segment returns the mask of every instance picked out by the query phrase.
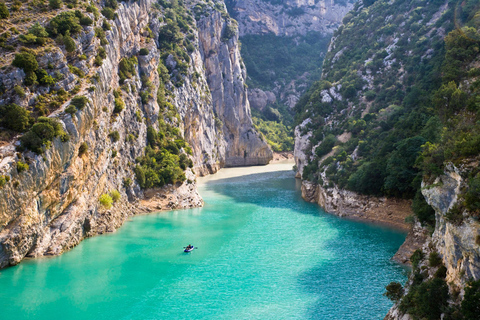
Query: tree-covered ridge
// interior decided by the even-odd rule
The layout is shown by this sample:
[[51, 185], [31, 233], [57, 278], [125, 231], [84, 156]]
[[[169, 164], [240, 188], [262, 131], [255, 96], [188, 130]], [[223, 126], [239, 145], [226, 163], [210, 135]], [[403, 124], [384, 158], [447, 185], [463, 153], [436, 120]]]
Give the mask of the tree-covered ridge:
[[[244, 59], [248, 74], [247, 83], [251, 88], [259, 88], [263, 90], [274, 92], [277, 97], [277, 102], [261, 110], [252, 110], [252, 115], [255, 119], [254, 124], [256, 129], [263, 133], [271, 147], [276, 151], [288, 151], [293, 149], [293, 132], [292, 128], [294, 115], [293, 110], [286, 105], [284, 100], [291, 94], [303, 93], [312, 83], [320, 78], [322, 61], [328, 46], [329, 36], [325, 36], [318, 32], [310, 32], [303, 36], [285, 37], [272, 34], [260, 35], [246, 35], [240, 38], [242, 58]], [[279, 136], [285, 137], [283, 144], [279, 138]]]
[[[367, 194], [413, 198], [419, 190], [423, 172], [417, 162], [417, 157], [425, 144], [439, 142], [443, 119], [435, 103], [435, 93], [442, 85], [442, 74], [446, 80], [450, 69], [459, 69], [450, 65], [449, 37], [444, 37], [455, 28], [454, 21], [466, 21], [464, 17], [479, 1], [467, 1], [456, 7], [456, 2], [416, 0], [412, 1], [399, 0], [392, 2], [379, 0], [368, 6], [361, 2], [344, 18], [344, 25], [336, 32], [324, 64], [322, 80], [315, 84], [296, 106], [298, 124], [307, 117], [312, 120], [302, 131], [312, 131], [311, 145], [314, 150], [309, 152], [310, 164], [304, 168], [303, 178], [322, 183], [325, 179], [336, 184], [340, 187]], [[346, 131], [352, 135], [347, 142], [342, 143], [335, 138]], [[335, 153], [330, 157], [322, 159], [333, 147]]]

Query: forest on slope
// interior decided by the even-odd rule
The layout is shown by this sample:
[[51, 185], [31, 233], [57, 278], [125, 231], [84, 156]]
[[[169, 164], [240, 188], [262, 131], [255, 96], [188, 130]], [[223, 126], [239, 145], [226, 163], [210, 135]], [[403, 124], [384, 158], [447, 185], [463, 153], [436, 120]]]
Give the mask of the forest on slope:
[[[414, 210], [424, 223], [434, 223], [433, 211], [427, 207], [420, 193], [422, 176], [443, 173], [443, 163], [478, 155], [480, 151], [478, 124], [478, 69], [479, 28], [478, 1], [450, 2], [434, 0], [394, 1], [393, 5], [385, 0], [359, 2], [344, 19], [343, 24], [335, 34], [324, 64], [322, 79], [313, 85], [296, 106], [296, 124], [310, 118], [309, 123], [300, 128], [303, 133], [311, 130], [310, 148], [306, 150], [309, 162], [301, 174], [304, 179], [326, 186], [334, 185], [364, 194], [414, 199]], [[347, 132], [349, 139], [342, 142], [337, 137]]]
[[[456, 1], [424, 0], [368, 1], [358, 2], [352, 11], [344, 17], [343, 24], [334, 35], [323, 68], [322, 79], [313, 85], [296, 106], [296, 123], [300, 135], [309, 137], [308, 146], [304, 151], [308, 162], [301, 172], [302, 178], [326, 188], [337, 187], [369, 195], [411, 199], [415, 219], [431, 233], [435, 232], [427, 245], [415, 251], [411, 258], [412, 270], [406, 285], [392, 283], [387, 286], [385, 295], [397, 304], [387, 319], [397, 319], [401, 317], [397, 311], [414, 319], [478, 319], [480, 300], [480, 281], [478, 277], [478, 220], [480, 216], [480, 170], [478, 164], [480, 154], [480, 2], [476, 0]], [[424, 200], [430, 189], [442, 188], [447, 173], [458, 177], [458, 189], [450, 195], [431, 192], [445, 203], [444, 213], [437, 202], [435, 210]], [[449, 196], [454, 196], [453, 206], [448, 206]]]

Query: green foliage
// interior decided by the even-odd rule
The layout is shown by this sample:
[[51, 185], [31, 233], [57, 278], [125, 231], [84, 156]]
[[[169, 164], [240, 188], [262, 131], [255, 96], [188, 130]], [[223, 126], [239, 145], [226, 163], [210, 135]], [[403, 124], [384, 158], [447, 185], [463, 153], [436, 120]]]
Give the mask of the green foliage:
[[120, 80], [119, 81], [120, 84], [123, 84], [126, 79], [129, 79], [133, 77], [136, 73], [136, 66], [138, 62], [137, 58], [134, 56], [130, 58], [124, 58], [120, 61], [119, 66], [119, 70], [118, 72]]
[[68, 136], [66, 134], [63, 130], [61, 125], [56, 119], [43, 117], [39, 117], [37, 120], [38, 122], [33, 125], [29, 131], [20, 138], [21, 144], [21, 148], [28, 149], [34, 152], [39, 154], [43, 153], [43, 145], [49, 146], [51, 141], [56, 137], [61, 136], [63, 141], [66, 141]]
[[111, 208], [113, 204], [113, 200], [111, 196], [107, 194], [103, 194], [99, 197], [99, 201], [102, 207], [106, 208], [104, 209], [109, 209]]
[[337, 141], [337, 139], [334, 135], [330, 134], [323, 139], [323, 140], [320, 145], [316, 148], [315, 153], [319, 159], [331, 151]]
[[480, 175], [477, 175], [477, 176], [469, 180], [468, 184], [468, 188], [464, 195], [464, 204], [467, 209], [473, 214], [480, 215]]
[[160, 126], [161, 130], [157, 132], [153, 127], [147, 127], [147, 139], [148, 145], [145, 150], [145, 155], [136, 159], [138, 163], [135, 169], [136, 178], [139, 184], [143, 188], [148, 188], [161, 187], [167, 184], [173, 184], [185, 181], [185, 175], [183, 171], [188, 167], [192, 167], [193, 163], [183, 151], [182, 153], [182, 148], [186, 149], [187, 145], [176, 129], [161, 121]]
[[120, 137], [120, 135], [118, 131], [112, 131], [114, 132], [110, 132], [108, 136], [109, 136], [110, 139], [111, 137], [112, 142], [116, 142], [119, 141]]
[[8, 9], [4, 2], [0, 2], [0, 19], [6, 19], [10, 17], [10, 14]]
[[237, 25], [231, 22], [227, 24], [226, 25], [224, 29], [222, 37], [222, 41], [226, 42], [232, 38], [237, 34]]
[[29, 111], [15, 104], [0, 106], [0, 113], [1, 125], [6, 128], [12, 130], [19, 132], [24, 132], [30, 127], [33, 122], [33, 120], [30, 115]]
[[60, 13], [49, 22], [46, 29], [51, 37], [56, 37], [58, 34], [63, 36], [67, 35], [71, 36], [76, 34], [82, 30], [82, 28], [79, 22], [79, 18], [76, 16], [74, 11], [66, 11]]
[[84, 96], [76, 96], [71, 100], [70, 105], [71, 105], [75, 106], [78, 110], [82, 110], [86, 105], [88, 102], [88, 98]]
[[73, 113], [74, 115], [77, 111], [77, 108], [75, 106], [71, 105], [69, 105], [66, 109], [65, 107], [65, 112], [73, 116]]
[[115, 106], [114, 109], [114, 113], [119, 113], [124, 109], [125, 105], [125, 104], [122, 98], [118, 97], [120, 98], [115, 98], [114, 102]]
[[429, 255], [429, 266], [432, 267], [437, 267], [441, 265], [442, 263], [442, 259], [438, 252], [434, 251], [432, 251]]
[[[259, 118], [253, 118], [254, 128], [263, 135], [267, 143], [271, 146], [274, 151], [278, 152], [285, 151], [289, 151], [293, 150], [294, 140], [292, 136], [293, 129], [290, 127], [284, 125], [283, 123], [274, 121], [266, 121]], [[221, 129], [222, 125], [216, 126]]]
[[72, 52], [76, 51], [76, 44], [74, 40], [69, 35], [65, 35], [64, 37], [63, 35], [63, 43], [65, 46], [65, 48], [68, 53], [72, 53]]
[[426, 201], [419, 188], [417, 191], [412, 204], [412, 209], [414, 213], [417, 217], [420, 222], [425, 226], [429, 225], [430, 226], [435, 226], [435, 211]]
[[60, 0], [49, 0], [49, 5], [50, 9], [59, 9], [63, 6], [63, 2]]
[[461, 309], [465, 319], [472, 320], [476, 320], [480, 319], [480, 280], [474, 281], [473, 280], [468, 282], [465, 288], [465, 293], [464, 298], [461, 304]]
[[80, 157], [84, 156], [83, 155], [87, 153], [88, 149], [88, 144], [85, 142], [84, 142], [79, 146], [78, 155]]
[[24, 171], [28, 171], [29, 170], [29, 166], [28, 164], [21, 161], [18, 161], [16, 164], [16, 168], [18, 173], [20, 173]]
[[246, 66], [249, 78], [247, 82], [250, 87], [256, 87], [268, 90], [273, 89], [275, 82], [281, 81], [282, 85], [287, 85], [293, 80], [298, 78], [307, 72], [309, 73], [307, 84], [321, 77], [320, 73], [323, 57], [318, 52], [326, 52], [330, 38], [322, 35], [319, 33], [312, 32], [304, 36], [294, 37], [278, 37], [272, 34], [262, 35], [246, 35], [240, 38], [242, 45], [240, 50]]
[[110, 191], [110, 195], [113, 201], [114, 202], [118, 202], [116, 201], [120, 200], [121, 196], [120, 192], [117, 190], [115, 189]]
[[403, 296], [404, 294], [404, 290], [401, 284], [397, 282], [391, 282], [390, 284], [385, 287], [386, 291], [383, 295], [395, 302], [399, 301]]
[[416, 319], [420, 319], [435, 320], [440, 319], [441, 314], [447, 309], [449, 296], [447, 284], [444, 279], [435, 278], [411, 287], [408, 293], [400, 303], [400, 310], [411, 315]]
[[107, 19], [112, 20], [115, 18], [115, 10], [111, 9], [113, 8], [106, 7], [104, 8], [103, 8], [101, 12]]
[[149, 53], [149, 52], [148, 48], [141, 48], [139, 52], [139, 55], [144, 56], [148, 55]]
[[424, 253], [419, 249], [417, 249], [412, 255], [410, 258], [410, 260], [414, 269], [417, 268], [418, 265], [423, 258], [424, 257]]
[[38, 68], [38, 63], [36, 59], [35, 55], [29, 52], [22, 52], [17, 54], [16, 53], [14, 60], [12, 61], [12, 65], [19, 68], [24, 69], [25, 73], [32, 72], [36, 71]]
[[0, 188], [3, 188], [10, 180], [10, 176], [4, 175], [0, 175]]

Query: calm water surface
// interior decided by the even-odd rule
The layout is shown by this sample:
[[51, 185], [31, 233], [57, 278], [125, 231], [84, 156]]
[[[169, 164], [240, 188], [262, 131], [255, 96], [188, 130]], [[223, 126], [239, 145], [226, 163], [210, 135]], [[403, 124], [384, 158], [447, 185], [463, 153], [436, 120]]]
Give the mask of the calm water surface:
[[[389, 260], [405, 238], [405, 234], [376, 226], [344, 220], [325, 213], [316, 205], [307, 203], [301, 199], [299, 189], [291, 171], [278, 171], [210, 181], [199, 187], [206, 203], [204, 208], [137, 216], [123, 226], [118, 232], [85, 240], [79, 246], [59, 257], [30, 260], [0, 272], [0, 319], [289, 319], [382, 319], [392, 304], [382, 295], [385, 285], [392, 281], [405, 281], [405, 270]], [[181, 248], [190, 242], [199, 248], [185, 255]]]

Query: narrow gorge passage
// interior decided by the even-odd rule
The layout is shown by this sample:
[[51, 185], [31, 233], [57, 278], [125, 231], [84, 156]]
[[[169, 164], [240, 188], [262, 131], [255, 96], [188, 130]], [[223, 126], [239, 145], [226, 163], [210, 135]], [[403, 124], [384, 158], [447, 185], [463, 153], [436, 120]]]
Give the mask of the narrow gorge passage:
[[[50, 319], [57, 316], [70, 319], [101, 319], [107, 318], [128, 319], [375, 319], [382, 319], [392, 304], [383, 294], [385, 285], [391, 281], [405, 281], [405, 270], [390, 259], [404, 239], [405, 234], [381, 227], [346, 220], [326, 213], [316, 205], [307, 203], [301, 199], [298, 181], [294, 179], [290, 163], [259, 167], [224, 169], [215, 175], [200, 179], [199, 190], [205, 200], [205, 208], [166, 212], [134, 217], [115, 233], [87, 239], [71, 251], [57, 257], [29, 260], [0, 272], [0, 300], [2, 304], [2, 317], [20, 319]], [[189, 243], [199, 247], [190, 254], [184, 254], [181, 247]]]

